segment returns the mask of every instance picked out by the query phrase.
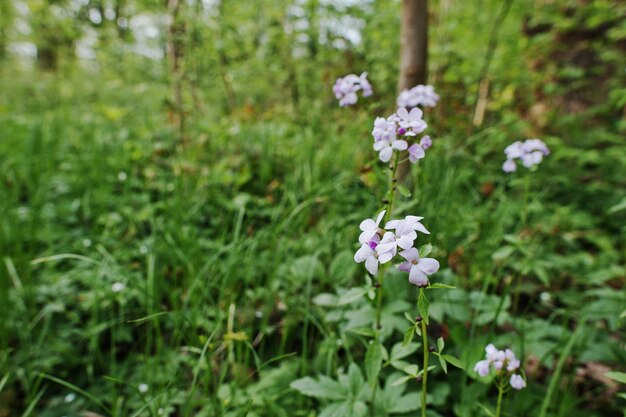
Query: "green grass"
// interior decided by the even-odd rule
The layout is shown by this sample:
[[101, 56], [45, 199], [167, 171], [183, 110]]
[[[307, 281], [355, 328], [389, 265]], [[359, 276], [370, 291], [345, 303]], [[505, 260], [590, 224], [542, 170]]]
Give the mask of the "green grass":
[[[275, 104], [247, 115], [243, 107], [229, 116], [191, 115], [187, 141], [178, 142], [165, 110], [167, 85], [155, 76], [139, 81], [107, 73], [98, 84], [84, 68], [59, 77], [23, 70], [17, 79], [9, 76], [6, 66], [2, 75], [0, 89], [9, 93], [0, 99], [0, 415], [80, 416], [85, 410], [112, 416], [312, 416], [330, 402], [306, 398], [289, 387], [299, 377], [324, 375], [339, 380], [354, 362], [362, 368], [368, 340], [358, 330], [371, 324], [374, 311], [364, 296], [345, 303], [325, 302], [358, 287], [369, 289], [364, 269], [353, 262], [360, 220], [376, 215], [385, 192], [386, 175], [370, 145], [373, 117], [387, 113], [389, 90], [354, 108], [340, 109], [314, 86], [297, 108]], [[447, 351], [461, 358], [467, 372], [451, 367], [447, 377], [438, 368], [428, 375], [433, 415], [475, 416], [494, 407], [496, 393], [470, 372], [489, 341], [525, 353], [529, 388], [505, 399], [505, 415], [586, 416], [617, 415], [624, 404], [597, 369], [624, 370], [625, 237], [623, 128], [612, 122], [613, 109], [597, 109], [610, 123], [599, 122], [593, 111], [572, 118], [550, 113], [552, 123], [542, 128], [523, 116], [514, 101], [502, 97], [507, 86], [523, 93], [528, 73], [510, 75], [496, 65], [495, 104], [482, 128], [470, 126], [472, 103], [463, 93], [473, 88], [465, 66], [437, 74], [442, 104], [425, 115], [435, 145], [405, 183], [411, 196], [399, 196], [396, 213], [422, 215], [442, 268], [435, 278], [458, 289], [431, 294], [432, 338], [444, 337]], [[406, 323], [403, 314], [417, 315], [415, 290], [400, 273], [386, 277], [382, 337], [388, 350], [401, 341]], [[553, 152], [533, 173], [502, 174], [503, 148], [512, 141], [534, 136], [542, 137]], [[385, 367], [380, 376], [388, 385], [399, 375]], [[520, 48], [517, 43], [501, 53], [500, 62]], [[405, 393], [419, 393], [419, 384], [410, 382]], [[113, 283], [124, 283], [124, 291], [113, 292]], [[404, 360], [418, 364], [417, 352]]]

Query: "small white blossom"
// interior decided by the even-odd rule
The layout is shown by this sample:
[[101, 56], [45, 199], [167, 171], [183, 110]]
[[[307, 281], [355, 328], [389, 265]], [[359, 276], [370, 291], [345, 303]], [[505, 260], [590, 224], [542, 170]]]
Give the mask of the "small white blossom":
[[387, 210], [382, 210], [379, 214], [375, 220], [371, 219], [365, 219], [360, 223], [359, 227], [362, 232], [359, 237], [359, 241], [361, 244], [365, 244], [371, 240], [380, 230], [379, 225], [383, 218]]
[[409, 272], [409, 281], [415, 285], [422, 287], [428, 285], [428, 276], [437, 272], [440, 266], [438, 261], [432, 258], [420, 258], [418, 250], [415, 248], [410, 248], [400, 253], [400, 255], [407, 260], [399, 265], [398, 269], [402, 271]]
[[510, 379], [510, 386], [517, 390], [520, 390], [526, 387], [526, 383], [524, 379], [519, 375], [517, 374], [513, 374]]

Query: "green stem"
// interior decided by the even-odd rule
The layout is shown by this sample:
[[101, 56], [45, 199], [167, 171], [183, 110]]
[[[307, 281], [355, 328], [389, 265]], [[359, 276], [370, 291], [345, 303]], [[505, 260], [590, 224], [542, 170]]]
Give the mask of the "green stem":
[[497, 405], [495, 417], [500, 417], [501, 411], [502, 400], [504, 391], [503, 386], [502, 379], [498, 385], [498, 391], [499, 389], [498, 396]]
[[[388, 221], [392, 211], [396, 192], [395, 187], [397, 169], [399, 164], [399, 152], [396, 151], [389, 179], [388, 194], [388, 200], [385, 206], [386, 213], [383, 219], [383, 226]], [[380, 336], [382, 313], [383, 287], [385, 269], [382, 265], [378, 272], [378, 285], [376, 291], [376, 318], [375, 339], [375, 343], [380, 342]], [[378, 384], [377, 383], [372, 387], [371, 400], [371, 415], [374, 416], [374, 406]]]
[[[389, 197], [385, 207], [386, 213], [383, 219], [383, 225], [388, 221], [392, 211], [395, 198], [395, 181], [397, 170], [399, 163], [399, 152], [396, 152], [393, 164], [391, 167], [391, 173], [389, 179], [389, 191], [388, 193]], [[381, 324], [383, 289], [384, 274], [385, 270], [384, 267], [381, 267], [378, 276], [378, 287], [376, 293], [376, 340], [379, 340], [379, 336]]]
[[427, 327], [424, 319], [422, 319], [421, 326], [422, 330], [423, 344], [423, 365], [422, 386], [421, 405], [422, 417], [426, 417], [426, 405], [427, 383], [428, 371], [429, 351], [427, 335]]

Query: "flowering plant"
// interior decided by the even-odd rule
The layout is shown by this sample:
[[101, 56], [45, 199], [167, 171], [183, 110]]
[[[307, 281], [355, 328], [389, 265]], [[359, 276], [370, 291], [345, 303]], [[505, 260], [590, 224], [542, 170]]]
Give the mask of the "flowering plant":
[[372, 87], [367, 78], [367, 72], [364, 72], [359, 76], [352, 74], [337, 79], [333, 87], [333, 91], [336, 97], [339, 101], [339, 105], [343, 107], [352, 105], [357, 103], [358, 99], [357, 92], [362, 91], [363, 97], [371, 96], [373, 93]]
[[516, 171], [517, 167], [515, 160], [518, 159], [526, 168], [530, 168], [540, 163], [543, 159], [543, 157], [549, 155], [550, 152], [546, 144], [541, 139], [527, 139], [525, 142], [517, 141], [506, 147], [504, 152], [507, 158], [502, 167], [504, 172], [508, 173]]

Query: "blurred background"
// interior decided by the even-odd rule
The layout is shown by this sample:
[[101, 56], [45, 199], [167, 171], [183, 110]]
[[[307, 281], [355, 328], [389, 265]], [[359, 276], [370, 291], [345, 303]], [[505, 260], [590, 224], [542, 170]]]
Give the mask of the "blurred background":
[[[363, 338], [355, 330], [372, 319], [367, 299], [340, 301], [348, 289], [367, 285], [364, 269], [353, 261], [361, 219], [376, 216], [387, 182], [371, 147], [373, 119], [394, 112], [400, 71], [401, 0], [0, 0], [0, 416], [316, 416], [323, 405], [288, 388], [295, 378], [319, 373], [331, 376], [364, 358]], [[509, 415], [536, 417], [548, 397], [543, 416], [621, 416], [626, 403], [619, 383], [605, 374], [625, 369], [626, 73], [626, 4], [617, 0], [430, 0], [428, 10], [428, 79], [442, 99], [424, 114], [434, 146], [406, 180], [398, 213], [423, 215], [441, 268], [438, 279], [458, 288], [432, 301], [437, 332], [468, 369], [434, 374], [432, 416], [478, 416], [482, 412], [477, 403], [493, 393], [470, 372], [488, 341], [523, 349], [529, 388], [509, 400]], [[513, 141], [541, 137], [553, 151], [536, 170], [503, 174], [504, 148]], [[400, 274], [389, 282], [387, 324], [389, 340], [402, 341], [404, 311], [414, 311], [415, 292]], [[368, 72], [375, 94], [348, 108], [340, 108], [331, 90], [337, 77]]]

